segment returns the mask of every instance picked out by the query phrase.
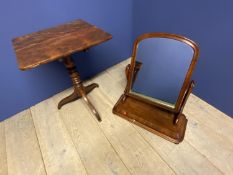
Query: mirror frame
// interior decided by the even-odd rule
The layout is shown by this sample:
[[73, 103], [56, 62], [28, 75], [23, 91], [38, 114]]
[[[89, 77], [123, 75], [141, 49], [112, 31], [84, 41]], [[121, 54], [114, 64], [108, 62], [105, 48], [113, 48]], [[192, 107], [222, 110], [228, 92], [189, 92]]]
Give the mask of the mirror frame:
[[[132, 56], [130, 65], [128, 68], [128, 73], [127, 78], [128, 78], [126, 87], [125, 91], [125, 95], [129, 96], [136, 99], [156, 106], [167, 110], [172, 112], [179, 113], [181, 110], [183, 102], [185, 99], [185, 95], [189, 88], [191, 80], [191, 76], [195, 67], [197, 61], [199, 56], [199, 49], [197, 44], [193, 41], [185, 37], [179, 35], [166, 33], [148, 33], [140, 35], [137, 39], [136, 39], [134, 43]], [[176, 103], [174, 104], [174, 108], [168, 106], [161, 103], [158, 103], [154, 101], [150, 100], [134, 94], [130, 92], [132, 88], [135, 67], [137, 51], [138, 46], [140, 42], [149, 38], [165, 38], [177, 40], [184, 43], [188, 44], [193, 50], [194, 51], [191, 63], [190, 64], [187, 72], [181, 89], [178, 96]]]

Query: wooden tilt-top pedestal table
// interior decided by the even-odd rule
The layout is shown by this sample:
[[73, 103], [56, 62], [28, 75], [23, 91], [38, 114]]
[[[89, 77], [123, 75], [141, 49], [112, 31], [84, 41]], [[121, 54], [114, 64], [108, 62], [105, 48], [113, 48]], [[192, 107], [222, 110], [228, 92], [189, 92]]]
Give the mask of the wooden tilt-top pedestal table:
[[91, 47], [111, 39], [112, 35], [100, 29], [95, 26], [88, 23], [83, 20], [76, 20], [71, 22], [61, 25], [23, 36], [13, 39], [13, 44], [17, 58], [18, 65], [20, 70], [26, 70], [34, 68], [40, 65], [48, 63], [57, 60], [62, 60], [69, 74], [73, 84], [74, 90], [72, 94], [65, 98], [60, 101], [58, 105], [58, 110], [64, 105], [68, 103], [76, 100], [82, 97], [84, 100], [98, 120], [98, 121], [102, 121], [97, 111], [88, 98], [87, 95], [90, 92], [99, 85], [95, 83], [85, 86], [83, 85], [79, 74], [77, 70], [74, 62], [71, 56], [74, 53], [87, 50]]

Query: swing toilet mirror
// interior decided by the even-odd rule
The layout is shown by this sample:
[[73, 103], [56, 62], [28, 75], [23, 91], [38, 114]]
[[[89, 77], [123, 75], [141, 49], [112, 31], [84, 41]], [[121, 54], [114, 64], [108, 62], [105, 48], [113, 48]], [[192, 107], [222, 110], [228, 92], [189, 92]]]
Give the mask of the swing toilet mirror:
[[[154, 127], [158, 128], [158, 126], [147, 126], [150, 125], [161, 125], [159, 124], [152, 123], [153, 120], [160, 120], [170, 125], [161, 127], [170, 127], [174, 128], [182, 126], [182, 130], [185, 130], [187, 121], [185, 117], [182, 113], [183, 108], [188, 97], [191, 92], [194, 83], [191, 79], [192, 72], [196, 64], [199, 53], [198, 46], [192, 41], [182, 36], [164, 33], [149, 33], [139, 36], [135, 41], [130, 65], [126, 67], [127, 85], [124, 93], [114, 108], [113, 112], [145, 128], [150, 130]], [[172, 138], [171, 141], [178, 142], [183, 139], [183, 132], [178, 138]], [[138, 105], [138, 109], [133, 109], [136, 103]], [[151, 112], [152, 107], [155, 112], [151, 114]], [[163, 119], [167, 117], [168, 121]], [[157, 128], [156, 132], [160, 132]]]

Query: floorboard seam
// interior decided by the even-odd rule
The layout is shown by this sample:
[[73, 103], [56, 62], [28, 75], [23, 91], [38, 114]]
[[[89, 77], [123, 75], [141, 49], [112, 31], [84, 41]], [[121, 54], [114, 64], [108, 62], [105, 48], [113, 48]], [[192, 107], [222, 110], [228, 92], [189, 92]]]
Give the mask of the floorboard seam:
[[191, 120], [191, 118], [188, 118], [188, 119], [193, 121], [199, 125], [201, 126], [201, 128], [205, 127], [213, 133], [214, 133], [214, 135], [221, 137], [219, 138], [224, 138], [225, 143], [226, 141], [231, 145], [232, 145], [233, 148], [233, 144], [232, 141], [227, 138], [222, 132], [222, 134], [217, 132], [216, 131], [216, 130], [210, 127], [204, 123], [201, 123], [197, 118], [196, 120], [193, 116]]
[[220, 173], [224, 174], [226, 173], [222, 172], [222, 170], [216, 166], [213, 162], [210, 161], [208, 157], [195, 148], [188, 140], [184, 139], [184, 142], [185, 140], [187, 144], [188, 144], [195, 150], [199, 153], [201, 153], [199, 154], [206, 158], [206, 160], [216, 168]]
[[7, 170], [7, 174], [9, 174], [8, 171], [9, 173], [8, 168], [8, 162], [7, 149], [6, 140], [5, 127], [5, 121], [1, 124], [3, 124], [3, 129], [5, 142], [5, 148], [6, 160]]
[[154, 149], [154, 148], [141, 134], [136, 128], [133, 124], [130, 123], [136, 131], [142, 138], [149, 146], [150, 147], [151, 147], [154, 152], [158, 155], [165, 164], [167, 164], [167, 165], [174, 173], [175, 174], [177, 175], [176, 171], [168, 164], [169, 163], [165, 161], [167, 160], [163, 159], [163, 158], [159, 153], [158, 151]]
[[[149, 144], [149, 147], [153, 147], [144, 139], [145, 138], [141, 136], [141, 135], [137, 130], [133, 125], [133, 124], [130, 123], [130, 124], [134, 130], [138, 133], [139, 133], [140, 136], [142, 137], [146, 144]], [[165, 164], [167, 164], [170, 169], [174, 172], [175, 175], [177, 173], [169, 166], [171, 165], [168, 165], [164, 159], [152, 148], [153, 151], [157, 154], [158, 154], [158, 155], [161, 159], [161, 160], [165, 162]], [[113, 104], [114, 103], [113, 100], [109, 99], [106, 95], [107, 100], [108, 98], [109, 103]], [[104, 97], [105, 95], [104, 94], [105, 93], [100, 90], [101, 92], [102, 94], [103, 92]]]
[[[97, 121], [95, 116], [93, 116], [88, 110], [89, 114], [93, 117], [90, 117], [93, 119], [93, 121], [94, 119], [97, 124], [100, 130], [109, 143], [111, 147], [112, 147], [114, 151], [121, 161], [131, 175], [132, 175], [131, 171], [130, 171], [120, 156], [117, 152], [112, 144], [105, 134], [101, 127], [100, 126], [99, 122]], [[83, 101], [81, 102], [85, 105]]]
[[[132, 175], [132, 173], [126, 165], [124, 161], [123, 161], [121, 157], [115, 149], [111, 142], [110, 141], [101, 127], [98, 121], [96, 121], [95, 116], [94, 116], [89, 112], [92, 117], [92, 119], [93, 117], [95, 121], [100, 129], [100, 130], [103, 134], [104, 136], [107, 140], [113, 149], [116, 154], [119, 158], [130, 174]], [[104, 73], [109, 73], [106, 71], [106, 70], [102, 72]], [[92, 79], [89, 81], [91, 82], [94, 80]], [[112, 100], [108, 99], [110, 103], [112, 102], [110, 101]], [[85, 105], [83, 101], [81, 102]], [[99, 90], [102, 92], [100, 88]]]
[[[66, 131], [70, 137], [73, 145], [78, 155], [82, 165], [83, 165], [84, 168], [87, 175], [89, 175], [89, 174], [85, 165], [83, 162], [83, 160], [82, 160], [80, 155], [78, 151], [78, 149], [73, 140], [73, 138], [67, 128], [67, 126], [62, 118], [61, 116], [60, 118], [60, 111], [58, 111], [59, 117], [62, 122], [62, 123], [64, 126]], [[53, 101], [54, 102], [55, 102], [54, 99], [52, 99]], [[50, 97], [52, 98], [54, 97]]]
[[48, 175], [47, 170], [46, 168], [44, 159], [43, 154], [42, 152], [40, 143], [38, 138], [37, 131], [36, 129], [34, 120], [32, 116], [31, 108], [29, 108], [30, 114], [31, 120], [32, 118], [33, 125], [35, 132], [36, 137], [38, 144], [41, 155], [42, 160], [46, 175]]
[[[154, 152], [160, 157], [163, 162], [165, 162], [165, 163], [172, 171], [173, 172], [175, 173], [173, 174], [177, 174], [174, 170], [161, 156], [152, 146], [140, 133], [139, 131], [138, 133], [138, 131], [132, 123], [129, 124], [134, 128], [134, 129], [142, 138], [149, 146], [150, 147], [151, 147]], [[112, 103], [114, 106], [113, 102], [114, 104], [113, 100], [112, 100], [107, 97], [109, 99], [110, 103]], [[110, 76], [111, 76], [111, 73], [107, 72]], [[120, 64], [123, 66], [124, 66], [121, 62]]]

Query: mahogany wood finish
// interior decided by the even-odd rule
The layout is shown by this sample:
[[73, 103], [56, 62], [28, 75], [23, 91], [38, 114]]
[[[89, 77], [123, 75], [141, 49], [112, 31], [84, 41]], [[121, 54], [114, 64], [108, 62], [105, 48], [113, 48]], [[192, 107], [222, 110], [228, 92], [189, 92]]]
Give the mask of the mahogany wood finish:
[[80, 98], [83, 98], [87, 105], [88, 105], [92, 112], [96, 117], [98, 121], [101, 121], [101, 119], [98, 113], [95, 108], [90, 101], [87, 96], [88, 93], [94, 89], [94, 88], [99, 87], [99, 85], [95, 83], [89, 85], [85, 87], [82, 83], [80, 77], [79, 73], [76, 71], [76, 67], [74, 62], [70, 56], [68, 56], [63, 59], [63, 62], [68, 71], [72, 81], [74, 89], [74, 92], [70, 95], [59, 102], [58, 107], [58, 109], [61, 109], [62, 106], [66, 104], [74, 101]]
[[39, 65], [47, 63], [58, 59], [62, 57], [71, 55], [73, 53], [85, 50], [91, 47], [101, 43], [108, 40], [112, 38], [112, 36], [101, 29], [82, 20], [76, 20], [71, 22], [61, 25], [30, 34], [13, 39], [13, 44], [17, 58], [19, 69], [24, 70], [33, 68]]
[[17, 58], [19, 69], [24, 70], [31, 69], [40, 65], [45, 64], [62, 58], [64, 64], [68, 71], [72, 80], [74, 88], [74, 92], [70, 95], [59, 102], [58, 109], [59, 109], [64, 105], [68, 103], [76, 100], [82, 97], [84, 100], [98, 120], [98, 121], [102, 121], [98, 113], [86, 95], [96, 87], [98, 87], [98, 84], [92, 84], [86, 87], [84, 87], [80, 78], [79, 74], [76, 69], [74, 62], [70, 55], [76, 52], [85, 51], [91, 47], [111, 39], [112, 35], [100, 29], [95, 26], [88, 23], [83, 20], [77, 20], [61, 25], [33, 33], [13, 39], [13, 44]]
[[187, 121], [186, 117], [182, 114], [181, 114], [179, 122], [175, 126], [173, 122], [175, 115], [174, 113], [168, 111], [149, 104], [135, 98], [133, 98], [129, 96], [122, 95], [113, 109], [114, 114], [116, 114], [133, 123], [145, 129], [166, 139], [172, 142], [177, 143], [181, 142], [183, 140], [185, 132]]
[[[184, 137], [187, 121], [186, 117], [182, 112], [186, 102], [194, 86], [194, 81], [191, 81], [191, 76], [197, 61], [199, 54], [199, 49], [196, 43], [182, 36], [177, 35], [173, 34], [163, 33], [147, 33], [138, 37], [135, 42], [132, 55], [131, 64], [126, 67], [126, 71], [127, 83], [126, 88], [124, 93], [113, 108], [113, 113], [114, 113], [144, 128], [166, 139], [175, 143], [178, 143], [182, 141]], [[131, 93], [131, 89], [136, 76], [139, 69], [140, 69], [141, 63], [136, 61], [136, 54], [139, 43], [143, 40], [149, 38], [156, 38], [154, 37], [163, 38], [168, 38], [180, 41], [185, 43], [192, 47], [194, 52], [193, 57], [185, 78], [184, 82], [179, 94], [178, 99], [176, 103], [174, 108], [164, 105], [164, 104], [149, 100], [137, 95]]]

